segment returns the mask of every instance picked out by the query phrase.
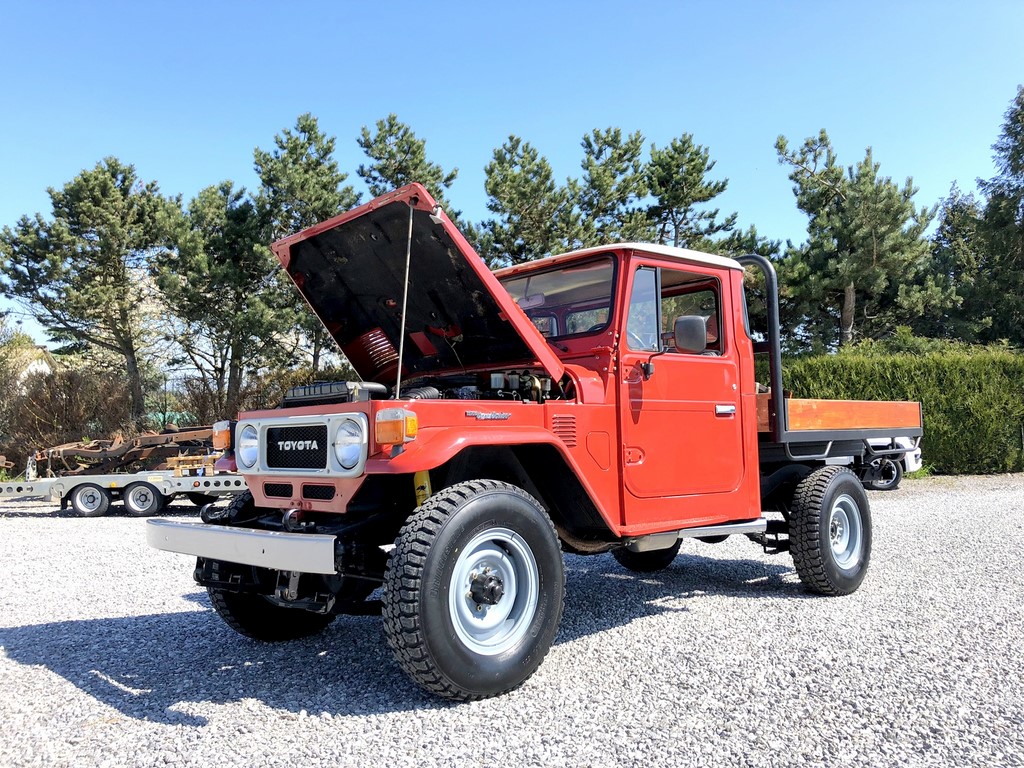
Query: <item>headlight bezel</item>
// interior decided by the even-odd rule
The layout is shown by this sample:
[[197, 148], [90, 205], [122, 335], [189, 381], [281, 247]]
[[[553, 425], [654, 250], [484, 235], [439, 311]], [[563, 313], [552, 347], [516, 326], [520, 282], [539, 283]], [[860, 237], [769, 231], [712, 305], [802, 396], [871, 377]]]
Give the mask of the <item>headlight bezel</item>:
[[334, 432], [333, 447], [334, 459], [344, 472], [350, 472], [358, 467], [364, 459], [367, 443], [367, 431], [363, 423], [355, 419], [347, 418], [340, 421]]
[[[260, 444], [259, 437], [259, 431], [255, 425], [251, 424], [244, 424], [237, 430], [237, 441], [235, 449], [235, 454], [237, 462], [243, 467], [247, 469], [251, 469], [255, 467], [259, 459]], [[251, 456], [251, 461], [246, 461], [247, 453], [250, 449], [252, 451]]]

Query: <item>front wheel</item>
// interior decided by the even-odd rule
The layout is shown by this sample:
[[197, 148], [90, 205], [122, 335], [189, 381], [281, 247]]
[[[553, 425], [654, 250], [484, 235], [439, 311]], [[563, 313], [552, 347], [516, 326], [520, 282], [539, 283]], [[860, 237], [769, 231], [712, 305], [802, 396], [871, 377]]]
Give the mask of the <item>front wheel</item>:
[[282, 607], [271, 602], [264, 596], [256, 594], [229, 592], [219, 588], [207, 587], [212, 605], [219, 616], [236, 632], [261, 642], [279, 642], [293, 640], [317, 634], [326, 628], [334, 619], [334, 615], [314, 613], [303, 609]]
[[519, 686], [533, 674], [550, 648], [559, 627], [563, 606], [565, 579], [559, 541], [551, 521], [538, 501], [513, 485], [490, 480], [464, 482], [436, 493], [410, 517], [398, 536], [388, 564], [383, 586], [384, 630], [402, 669], [424, 689], [450, 699], [473, 700], [501, 694]]
[[794, 495], [790, 518], [790, 547], [796, 569], [801, 580], [810, 591], [825, 595], [843, 595], [852, 593], [858, 588], [866, 575], [870, 559], [872, 540], [872, 524], [867, 495], [858, 477], [846, 467], [826, 466], [816, 470], [799, 483]]

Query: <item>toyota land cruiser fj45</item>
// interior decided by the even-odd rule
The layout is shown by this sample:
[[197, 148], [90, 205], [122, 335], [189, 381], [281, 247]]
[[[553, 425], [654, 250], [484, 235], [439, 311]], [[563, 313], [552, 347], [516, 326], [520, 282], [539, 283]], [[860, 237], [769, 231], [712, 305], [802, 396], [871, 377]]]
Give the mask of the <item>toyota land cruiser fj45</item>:
[[[223, 509], [205, 508], [202, 523], [148, 521], [148, 543], [157, 548], [196, 556], [195, 580], [207, 588], [214, 609], [236, 631], [262, 641], [289, 640], [321, 631], [339, 614], [371, 612], [378, 587], [385, 634], [401, 668], [421, 687], [447, 698], [469, 700], [500, 694], [521, 685], [537, 669], [556, 636], [563, 609], [563, 552], [589, 555], [610, 552], [626, 570], [652, 572], [669, 566], [685, 538], [710, 543], [741, 534], [771, 552], [788, 551], [807, 590], [829, 596], [856, 591], [867, 573], [873, 542], [868, 499], [857, 475], [847, 467], [826, 465], [829, 456], [878, 456], [866, 440], [922, 435], [920, 404], [786, 399], [782, 384], [776, 277], [770, 262], [756, 255], [735, 260], [656, 244], [615, 244], [554, 256], [492, 273], [423, 187], [415, 183], [274, 244], [272, 250], [362, 380], [296, 388], [280, 409], [244, 413], [220, 430], [220, 440], [250, 488]], [[751, 332], [743, 282], [747, 266], [765, 273], [767, 334]], [[768, 355], [768, 386], [755, 382], [755, 353]]]

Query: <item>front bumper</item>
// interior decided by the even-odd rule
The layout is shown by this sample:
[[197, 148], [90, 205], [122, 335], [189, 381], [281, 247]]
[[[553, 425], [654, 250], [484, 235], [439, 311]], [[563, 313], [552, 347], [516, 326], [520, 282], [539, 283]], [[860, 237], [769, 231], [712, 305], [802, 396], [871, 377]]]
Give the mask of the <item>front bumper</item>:
[[277, 532], [161, 520], [147, 520], [147, 543], [156, 549], [210, 559], [285, 571], [326, 574], [335, 574], [335, 537], [330, 535]]

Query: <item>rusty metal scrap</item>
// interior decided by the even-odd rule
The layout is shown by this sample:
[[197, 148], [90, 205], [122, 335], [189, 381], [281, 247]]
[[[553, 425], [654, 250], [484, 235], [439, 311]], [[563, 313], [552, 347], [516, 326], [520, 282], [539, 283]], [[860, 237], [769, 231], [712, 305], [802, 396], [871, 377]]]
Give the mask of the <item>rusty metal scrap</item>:
[[168, 469], [167, 458], [207, 454], [212, 451], [212, 428], [207, 426], [178, 430], [168, 430], [162, 433], [148, 432], [126, 440], [119, 435], [112, 440], [91, 440], [65, 444], [37, 451], [34, 456], [41, 476], [48, 477], [101, 474], [132, 469], [139, 471]]

